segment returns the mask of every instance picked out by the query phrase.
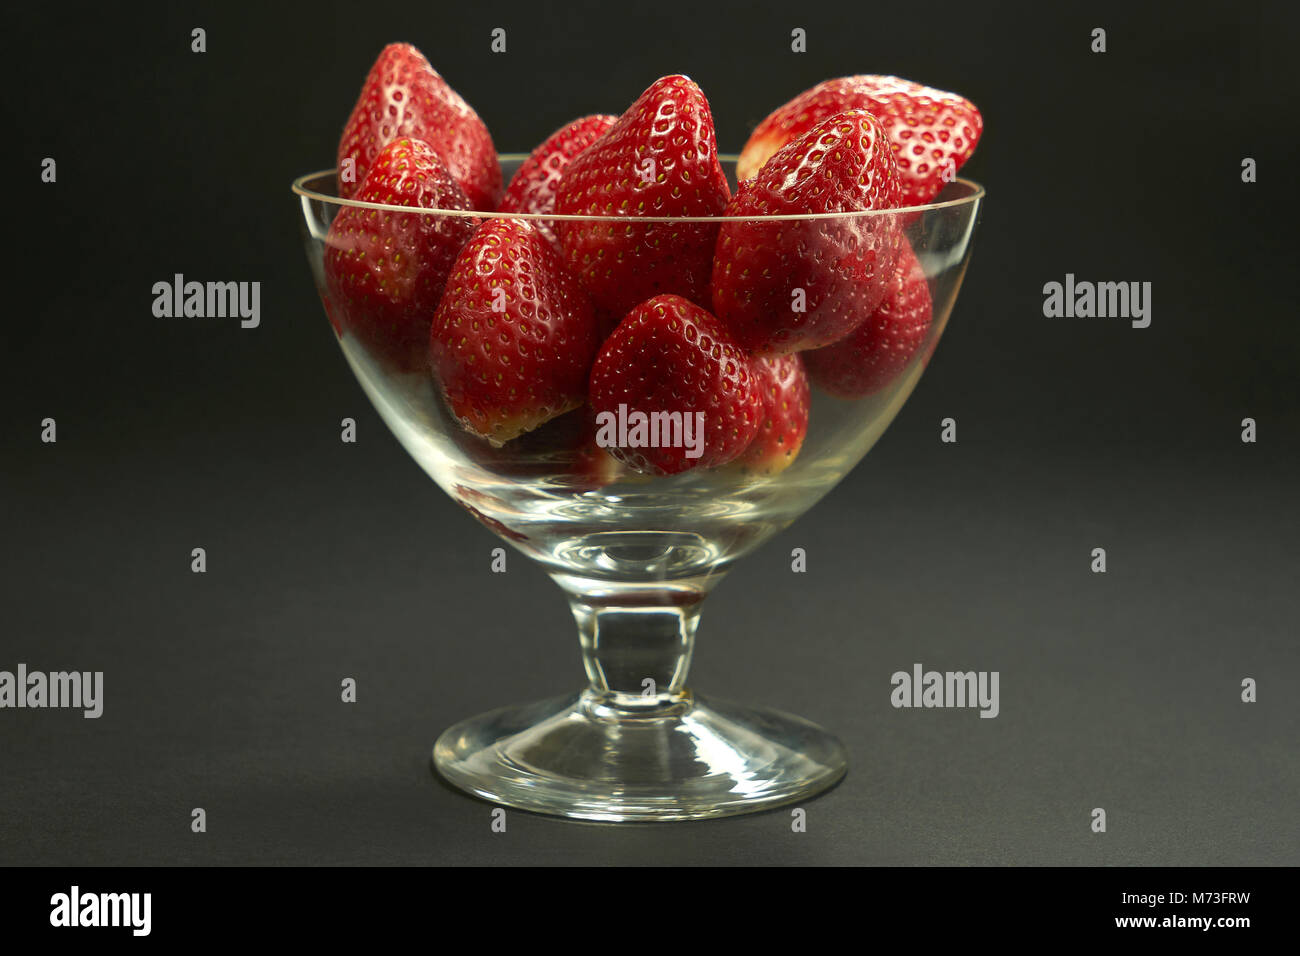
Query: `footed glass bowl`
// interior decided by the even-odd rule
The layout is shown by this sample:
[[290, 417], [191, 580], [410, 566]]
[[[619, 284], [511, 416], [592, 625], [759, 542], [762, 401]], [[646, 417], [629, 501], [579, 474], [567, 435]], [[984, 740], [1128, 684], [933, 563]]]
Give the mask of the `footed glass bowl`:
[[[803, 227], [850, 237], [866, 235], [889, 218], [910, 242], [928, 284], [933, 315], [914, 352], [885, 366], [861, 397], [836, 397], [813, 384], [807, 435], [797, 456], [784, 470], [767, 476], [731, 465], [661, 476], [644, 475], [620, 464], [592, 441], [591, 409], [573, 410], [500, 447], [464, 429], [447, 407], [430, 364], [402, 338], [353, 321], [326, 277], [331, 222], [348, 206], [395, 218], [407, 228], [466, 230], [490, 218], [541, 219], [549, 229], [564, 218], [592, 221], [594, 217], [524, 216], [414, 209], [338, 199], [333, 169], [303, 176], [292, 184], [301, 204], [308, 260], [344, 355], [364, 390], [396, 437], [433, 480], [486, 527], [543, 566], [566, 594], [577, 622], [587, 686], [577, 693], [475, 716], [446, 730], [433, 747], [433, 765], [453, 785], [493, 802], [537, 812], [598, 821], [684, 820], [744, 813], [798, 801], [834, 785], [846, 771], [845, 751], [834, 737], [802, 718], [695, 695], [686, 684], [702, 602], [735, 562], [789, 525], [838, 483], [876, 442], [913, 390], [947, 322], [967, 266], [984, 189], [958, 178], [930, 205], [905, 210], [763, 220], [772, 233]], [[615, 225], [670, 229], [686, 220], [621, 219]], [[500, 158], [507, 181], [525, 157], [509, 154]], [[734, 184], [734, 157], [723, 157], [724, 168]]]

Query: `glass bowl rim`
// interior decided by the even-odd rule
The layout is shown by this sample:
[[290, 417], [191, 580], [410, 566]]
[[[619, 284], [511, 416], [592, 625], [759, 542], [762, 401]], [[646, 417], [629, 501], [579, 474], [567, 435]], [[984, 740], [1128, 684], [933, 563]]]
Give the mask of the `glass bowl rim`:
[[[337, 176], [337, 167], [305, 173], [293, 180], [291, 190], [301, 197], [332, 205], [386, 211], [487, 219], [502, 218], [548, 221], [678, 223], [716, 223], [731, 220], [798, 221], [824, 219], [838, 219], [923, 212], [976, 204], [985, 196], [985, 187], [972, 180], [957, 176], [953, 181], [971, 189], [969, 195], [933, 203], [881, 210], [734, 217], [722, 216], [623, 216], [540, 213], [524, 213], [470, 210], [447, 210], [376, 203], [328, 195], [307, 187], [306, 183], [328, 176]], [[526, 153], [500, 153], [498, 162], [523, 161], [530, 156]], [[719, 162], [737, 162], [737, 154], [719, 154]]]

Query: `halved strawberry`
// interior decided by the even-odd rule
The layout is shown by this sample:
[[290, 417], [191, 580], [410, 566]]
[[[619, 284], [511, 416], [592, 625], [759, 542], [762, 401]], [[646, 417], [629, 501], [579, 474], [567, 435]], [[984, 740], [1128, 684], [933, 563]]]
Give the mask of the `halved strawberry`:
[[824, 391], [842, 398], [859, 398], [882, 391], [900, 376], [926, 340], [932, 319], [932, 300], [926, 276], [910, 244], [905, 243], [891, 282], [889, 294], [870, 318], [842, 340], [824, 348], [803, 354], [810, 379]]
[[[598, 114], [581, 118], [563, 126], [539, 145], [521, 165], [511, 180], [498, 207], [498, 212], [540, 214], [554, 212], [558, 184], [565, 169], [570, 162], [604, 134], [618, 117], [610, 115]], [[547, 237], [557, 242], [552, 223], [544, 220], [534, 223]]]
[[[490, 133], [478, 114], [452, 89], [414, 46], [402, 42], [386, 46], [369, 72], [359, 98], [347, 122], [338, 148], [339, 195], [349, 199], [357, 190], [379, 151], [395, 138], [410, 137], [420, 139], [432, 146], [466, 194], [475, 210], [494, 210], [502, 192], [502, 176]], [[347, 182], [342, 175], [349, 160], [354, 164], [355, 179]]]
[[598, 423], [597, 440], [615, 457], [639, 471], [654, 474], [673, 474], [697, 467], [712, 467], [732, 461], [746, 449], [759, 429], [762, 401], [759, 380], [747, 356], [713, 315], [678, 295], [654, 296], [631, 310], [602, 346], [591, 373], [590, 402]]
[[879, 122], [865, 110], [851, 110], [827, 119], [781, 149], [754, 179], [742, 183], [734, 199], [728, 204], [713, 263], [712, 298], [714, 310], [740, 344], [758, 355], [777, 355], [824, 346], [847, 334], [873, 312], [883, 297], [898, 254], [902, 226], [895, 215], [853, 215], [773, 221], [746, 217], [846, 213], [897, 208], [900, 192], [897, 167]]
[[458, 257], [433, 320], [429, 345], [433, 368], [451, 410], [466, 429], [499, 445], [583, 404], [588, 377], [600, 340], [594, 308], [575, 277], [565, 268], [557, 251], [529, 221], [503, 218], [485, 221]]
[[880, 121], [891, 141], [902, 179], [901, 206], [927, 204], [945, 185], [944, 173], [954, 174], [973, 153], [983, 130], [983, 119], [975, 105], [962, 96], [891, 76], [859, 75], [826, 80], [778, 108], [757, 126], [742, 150], [736, 171], [741, 182], [754, 176], [778, 149], [832, 115], [851, 109], [866, 109]]
[[[427, 367], [427, 346], [430, 323], [455, 259], [477, 226], [476, 218], [415, 212], [405, 213], [348, 206], [340, 209], [328, 232], [324, 257], [325, 277], [333, 308], [327, 308], [340, 333], [354, 333], [373, 355], [404, 372]], [[426, 209], [469, 210], [469, 201], [431, 147], [419, 140], [404, 138], [388, 143], [376, 158], [355, 198], [366, 202]]]
[[673, 293], [707, 306], [710, 265], [718, 229], [717, 223], [634, 223], [630, 217], [717, 216], [725, 208], [730, 192], [718, 159], [714, 126], [708, 103], [697, 85], [685, 76], [671, 74], [654, 82], [601, 138], [568, 164], [559, 184], [555, 212], [565, 215], [628, 217], [628, 221], [558, 222], [565, 258], [600, 307], [621, 316], [638, 303], [658, 294]]
[[810, 401], [809, 383], [799, 354], [772, 358], [755, 358], [752, 363], [759, 381], [763, 404], [759, 429], [753, 441], [735, 463], [747, 471], [762, 475], [772, 475], [781, 472], [794, 461], [800, 450], [808, 428]]

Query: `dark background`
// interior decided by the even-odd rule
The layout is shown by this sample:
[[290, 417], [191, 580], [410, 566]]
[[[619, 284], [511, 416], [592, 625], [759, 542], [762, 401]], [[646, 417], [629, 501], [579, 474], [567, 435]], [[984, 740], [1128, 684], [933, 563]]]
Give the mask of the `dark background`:
[[[1293, 291], [1297, 85], [1281, 6], [1180, 4], [1160, 13], [1114, 4], [746, 4], [669, 7], [662, 4], [346, 5], [197, 5], [80, 13], [43, 3], [7, 16], [4, 175], [9, 187], [6, 264], [0, 668], [104, 670], [105, 716], [85, 721], [77, 711], [0, 711], [0, 863], [871, 863], [1292, 864], [1300, 862], [1297, 598], [1298, 322]], [[734, 152], [765, 113], [819, 79], [855, 72], [896, 73], [970, 96], [985, 114], [985, 137], [965, 172], [989, 189], [966, 286], [924, 382], [875, 451], [814, 511], [739, 566], [708, 603], [691, 683], [716, 696], [770, 704], [815, 719], [844, 739], [853, 762], [844, 784], [808, 805], [808, 833], [792, 835], [785, 811], [713, 823], [618, 829], [510, 813], [506, 835], [489, 831], [489, 808], [436, 782], [426, 754], [443, 727], [486, 708], [577, 689], [581, 675], [571, 619], [556, 587], [513, 551], [507, 575], [488, 572], [494, 538], [439, 492], [386, 431], [338, 354], [302, 254], [292, 177], [333, 164], [337, 137], [374, 55], [391, 39], [413, 41], [486, 119], [501, 151], [525, 151], [574, 115], [620, 111], [660, 74], [689, 72], [710, 97], [722, 150]], [[934, 669], [1000, 670], [1002, 715], [891, 709], [889, 674], [919, 661]], [[1042, 285], [1065, 276], [1153, 282], [1153, 323], [1042, 317]], [[262, 323], [153, 317], [151, 286], [178, 271], [193, 279], [262, 282]], [[339, 442], [341, 417], [358, 419], [358, 444]], [[958, 444], [939, 443], [944, 416], [958, 419]], [[207, 548], [208, 573], [190, 573], [190, 549]], [[357, 679], [359, 702], [340, 704], [339, 681]], [[808, 574], [789, 573], [794, 546], [808, 550]], [[1089, 572], [1092, 548], [1107, 548], [1108, 574]], [[495, 26], [507, 28], [508, 53], [488, 52]], [[206, 808], [208, 833], [190, 832], [191, 807]], [[40, 421], [58, 420], [58, 444], [41, 444]], [[1259, 681], [1258, 704], [1238, 699], [1245, 676]], [[1093, 27], [1107, 29], [1108, 53], [1089, 52]], [[40, 183], [44, 156], [57, 158], [58, 183]], [[1258, 420], [1258, 443], [1239, 441], [1244, 416]], [[1108, 833], [1090, 833], [1090, 810], [1107, 810]], [[207, 29], [207, 53], [190, 53], [192, 27]], [[807, 30], [808, 53], [789, 52], [794, 26]], [[1244, 156], [1258, 160], [1258, 183], [1240, 182]]]

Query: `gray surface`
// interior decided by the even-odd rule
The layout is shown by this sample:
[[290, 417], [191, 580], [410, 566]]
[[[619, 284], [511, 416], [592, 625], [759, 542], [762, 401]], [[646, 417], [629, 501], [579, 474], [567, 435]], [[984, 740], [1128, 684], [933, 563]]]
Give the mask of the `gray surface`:
[[[1278, 123], [1274, 99], [1242, 92], [1295, 86], [1264, 72], [1294, 58], [1265, 54], [1256, 41], [1295, 35], [1244, 6], [1240, 22], [1188, 8], [1177, 22], [1121, 4], [1088, 11], [982, 7], [974, 44], [969, 8], [824, 6], [798, 12], [811, 40], [807, 57], [788, 55], [789, 8], [737, 3], [674, 22], [655, 7], [579, 10], [552, 22], [527, 5], [404, 10], [401, 26], [341, 4], [308, 20], [279, 10], [205, 12], [209, 53], [188, 53], [191, 14], [178, 8], [139, 18], [69, 18], [50, 5], [16, 11], [14, 75], [41, 77], [42, 95], [10, 98], [19, 146], [4, 155], [17, 243], [11, 250], [1, 474], [0, 667], [104, 670], [107, 702], [98, 722], [67, 712], [0, 711], [0, 863], [1299, 863], [1296, 598], [1300, 329], [1294, 319], [1294, 220], [1277, 203], [1297, 151], [1297, 126]], [[706, 606], [692, 683], [704, 693], [784, 707], [840, 733], [853, 759], [846, 782], [809, 806], [808, 833], [792, 834], [785, 813], [665, 828], [616, 829], [510, 814], [507, 834], [491, 833], [488, 807], [438, 785], [427, 752], [447, 724], [490, 707], [575, 690], [581, 674], [572, 622], [555, 586], [513, 553], [508, 575], [488, 572], [495, 539], [443, 496], [386, 434], [336, 350], [300, 252], [291, 176], [327, 165], [358, 81], [381, 44], [398, 36], [418, 42], [490, 122], [501, 150], [526, 148], [575, 114], [621, 109], [658, 74], [689, 71], [710, 95], [722, 145], [733, 150], [770, 107], [826, 75], [890, 70], [967, 92], [983, 108], [989, 130], [967, 172], [990, 189], [973, 264], [949, 330], [912, 402], [859, 470], [802, 521], [737, 567]], [[891, 709], [889, 675], [919, 660], [930, 668], [1000, 670], [1002, 715]], [[152, 317], [150, 286], [177, 271], [199, 279], [263, 281], [262, 327]], [[1140, 332], [1117, 320], [1045, 320], [1040, 289], [1070, 271], [1086, 279], [1153, 281], [1154, 323]], [[511, 30], [511, 54], [489, 60], [486, 37], [499, 20]], [[1097, 22], [1109, 28], [1111, 52], [1093, 57], [1085, 38]], [[36, 183], [37, 156], [59, 157], [58, 185]], [[939, 419], [958, 418], [960, 443], [939, 444]], [[357, 417], [360, 443], [341, 445], [337, 422]], [[1260, 183], [1239, 182], [1241, 156], [1259, 159]], [[36, 440], [44, 416], [59, 419], [58, 445]], [[1259, 444], [1237, 440], [1245, 415], [1259, 420]], [[1259, 703], [1238, 701], [1243, 676], [1259, 680]], [[208, 549], [208, 574], [189, 573], [192, 547]], [[342, 677], [358, 679], [359, 703], [339, 702]], [[808, 549], [808, 574], [788, 570], [793, 546]], [[208, 833], [190, 833], [190, 808], [207, 809]], [[1108, 549], [1107, 575], [1087, 569], [1095, 546]], [[1089, 812], [1106, 807], [1109, 832], [1090, 833]]]
[[[324, 422], [310, 467], [282, 451], [216, 471], [186, 457], [142, 483], [126, 465], [87, 461], [67, 442], [30, 476], [34, 532], [10, 543], [30, 559], [5, 603], [13, 612], [4, 661], [105, 670], [106, 714], [96, 722], [62, 711], [3, 713], [0, 860], [10, 863], [592, 863], [1297, 863], [1297, 736], [1294, 559], [1276, 524], [1295, 507], [1284, 482], [1223, 470], [1189, 476], [1178, 462], [1148, 464], [1135, 479], [1067, 458], [974, 460], [969, 447], [895, 441], [927, 424], [907, 410], [871, 457], [814, 512], [737, 568], [708, 602], [692, 683], [714, 695], [769, 703], [815, 719], [842, 735], [853, 760], [846, 782], [809, 806], [809, 832], [793, 835], [783, 811], [745, 819], [647, 829], [569, 824], [512, 812], [505, 836], [489, 831], [489, 808], [438, 785], [425, 760], [434, 736], [451, 721], [493, 706], [570, 690], [581, 676], [570, 619], [554, 585], [517, 555], [504, 576], [488, 572], [493, 538], [441, 496], [366, 411], [358, 447], [335, 446]], [[999, 669], [1002, 715], [981, 721], [972, 711], [892, 710], [888, 675], [917, 661], [941, 669]], [[187, 551], [197, 542], [209, 549], [209, 573], [190, 574]], [[238, 457], [251, 443], [235, 432], [206, 438]], [[1108, 547], [1110, 572], [1093, 576], [1087, 558], [1096, 543]], [[791, 574], [787, 555], [794, 545], [808, 549], [809, 573]], [[1258, 678], [1260, 702], [1239, 702], [1240, 677]], [[1110, 832], [1091, 834], [1088, 812], [1105, 806]], [[359, 702], [339, 702], [341, 677], [358, 679]], [[205, 807], [210, 831], [190, 833], [189, 810]], [[200, 490], [216, 485], [225, 497], [205, 501]]]

